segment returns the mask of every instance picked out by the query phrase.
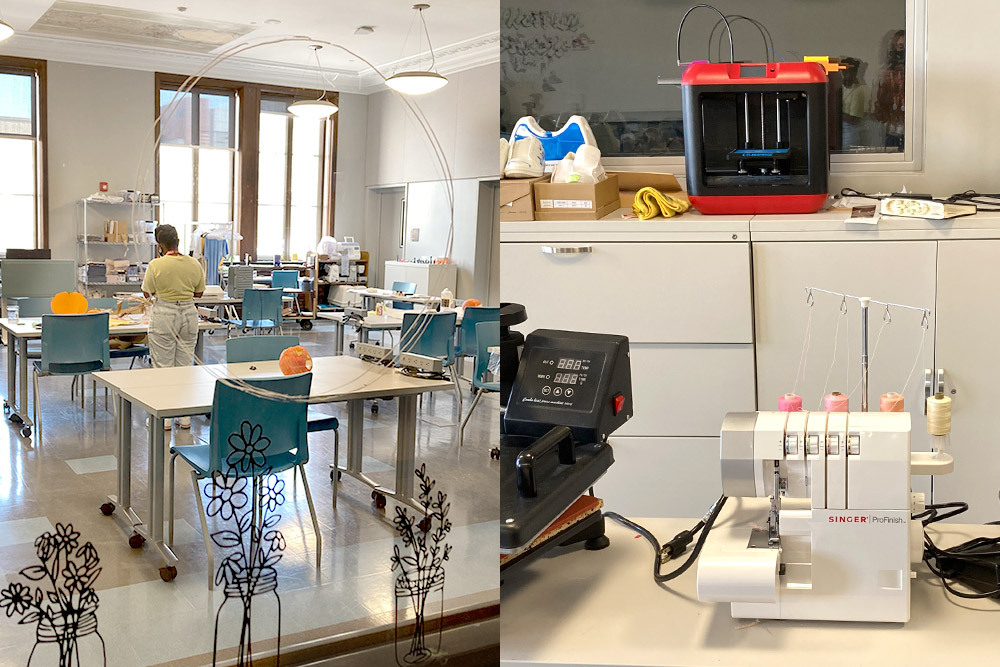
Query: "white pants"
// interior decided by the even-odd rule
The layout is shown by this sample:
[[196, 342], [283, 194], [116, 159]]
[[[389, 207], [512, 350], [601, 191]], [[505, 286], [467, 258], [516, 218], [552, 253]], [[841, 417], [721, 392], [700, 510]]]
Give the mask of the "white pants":
[[192, 364], [198, 333], [198, 320], [197, 309], [193, 301], [177, 302], [158, 300], [154, 303], [148, 335], [148, 339], [152, 363], [154, 368], [185, 366]]

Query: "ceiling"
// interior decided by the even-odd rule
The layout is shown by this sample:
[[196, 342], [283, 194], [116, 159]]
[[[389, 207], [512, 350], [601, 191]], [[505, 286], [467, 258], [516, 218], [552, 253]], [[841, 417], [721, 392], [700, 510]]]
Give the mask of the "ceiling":
[[[287, 0], [145, 0], [141, 3], [125, 0], [105, 0], [99, 3], [43, 0], [0, 0], [0, 17], [14, 27], [16, 34], [0, 46], [0, 53], [60, 61], [185, 73], [195, 72], [214, 55], [245, 42], [253, 43], [295, 35], [337, 44], [345, 49], [327, 46], [318, 53], [335, 89], [350, 92], [368, 92], [380, 88], [381, 79], [364, 60], [387, 76], [399, 69], [430, 66], [428, 47], [410, 0]], [[444, 74], [499, 60], [499, 4], [494, 0], [432, 0], [424, 15], [437, 59], [436, 68]], [[308, 40], [257, 46], [227, 60], [212, 70], [212, 76], [316, 87], [318, 82]], [[355, 29], [364, 25], [375, 27], [371, 35], [355, 35]]]

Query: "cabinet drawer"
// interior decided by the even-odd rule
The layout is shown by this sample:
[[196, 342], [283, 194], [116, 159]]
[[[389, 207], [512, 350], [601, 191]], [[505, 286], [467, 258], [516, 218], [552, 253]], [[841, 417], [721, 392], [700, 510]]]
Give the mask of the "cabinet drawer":
[[[546, 328], [624, 334], [634, 343], [752, 343], [752, 327], [749, 243], [502, 243], [500, 252], [502, 301], [525, 304], [529, 319], [523, 331]], [[575, 250], [579, 252], [556, 252], [552, 250]]]
[[630, 343], [634, 417], [614, 434], [622, 436], [717, 436], [726, 412], [755, 411], [755, 384], [753, 347], [749, 345], [674, 345]]
[[[718, 438], [664, 438], [618, 437], [612, 436], [611, 441], [615, 462], [595, 486], [595, 494], [605, 500], [605, 510], [617, 512], [627, 517], [702, 517], [721, 493], [721, 480]], [[658, 536], [663, 540], [671, 536]]]

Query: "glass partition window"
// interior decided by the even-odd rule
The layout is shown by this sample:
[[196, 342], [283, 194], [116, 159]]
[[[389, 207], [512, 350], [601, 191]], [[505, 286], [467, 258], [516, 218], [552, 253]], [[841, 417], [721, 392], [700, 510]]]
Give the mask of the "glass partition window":
[[158, 188], [162, 203], [160, 220], [177, 227], [181, 240], [181, 251], [187, 253], [192, 230], [198, 225], [219, 225], [228, 228], [234, 217], [236, 145], [236, 93], [194, 90], [179, 96], [176, 89], [161, 88], [159, 92], [161, 133], [158, 160]]
[[37, 248], [38, 213], [39, 151], [36, 91], [36, 76], [32, 73], [0, 71], [0, 169], [0, 209], [3, 213], [3, 222], [0, 228], [0, 251], [6, 252], [7, 248]]
[[[504, 0], [501, 15], [501, 133], [508, 136], [521, 116], [535, 116], [546, 131], [560, 128], [574, 113], [586, 117], [604, 156], [616, 157], [684, 155], [680, 86], [657, 84], [657, 78], [679, 80], [682, 70], [676, 64], [675, 36], [678, 23], [692, 2], [631, 0], [613, 3], [570, 3], [563, 0], [536, 0], [530, 3]], [[736, 0], [718, 0], [712, 4], [729, 17], [737, 62], [801, 61], [804, 56], [839, 56], [848, 68], [830, 79], [830, 149], [836, 153], [902, 153], [905, 145], [906, 18], [907, 0], [818, 2], [795, 0], [763, 0], [753, 3]], [[684, 27], [681, 58], [687, 63], [694, 60], [729, 61], [729, 43], [724, 24], [712, 10], [699, 9], [691, 13]]]
[[261, 103], [259, 146], [257, 232], [257, 253], [260, 258], [281, 255], [286, 258], [304, 258], [307, 251], [314, 250], [321, 235], [325, 200], [325, 184], [328, 178], [326, 144], [329, 121], [294, 117], [286, 111], [289, 100], [265, 97]]

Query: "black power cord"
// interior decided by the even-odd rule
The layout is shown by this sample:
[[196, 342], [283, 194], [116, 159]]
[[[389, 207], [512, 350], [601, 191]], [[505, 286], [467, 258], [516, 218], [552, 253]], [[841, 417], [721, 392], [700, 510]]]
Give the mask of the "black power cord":
[[[657, 539], [649, 530], [630, 520], [614, 512], [605, 512], [604, 516], [632, 529], [645, 538], [653, 547], [655, 551], [653, 573], [654, 580], [660, 584], [676, 578], [688, 570], [698, 557], [703, 547], [709, 533], [728, 498], [723, 495], [715, 503], [706, 515], [695, 526], [676, 535], [669, 541], [661, 545]], [[660, 571], [661, 565], [680, 556], [698, 533], [698, 539], [689, 556], [679, 567], [665, 574]]]
[[[912, 516], [915, 520], [920, 519], [923, 525], [924, 546], [923, 559], [932, 573], [940, 578], [943, 586], [949, 593], [957, 597], [967, 599], [980, 599], [1000, 596], [1000, 588], [993, 590], [976, 593], [969, 593], [955, 589], [950, 582], [963, 580], [958, 571], [947, 566], [946, 563], [980, 563], [987, 559], [1000, 556], [1000, 550], [984, 551], [974, 549], [1000, 545], [1000, 538], [976, 537], [952, 548], [944, 549], [937, 547], [925, 529], [931, 524], [956, 516], [968, 510], [968, 504], [964, 502], [950, 502], [938, 504], [928, 505], [924, 511]], [[943, 513], [939, 510], [950, 510]]]

